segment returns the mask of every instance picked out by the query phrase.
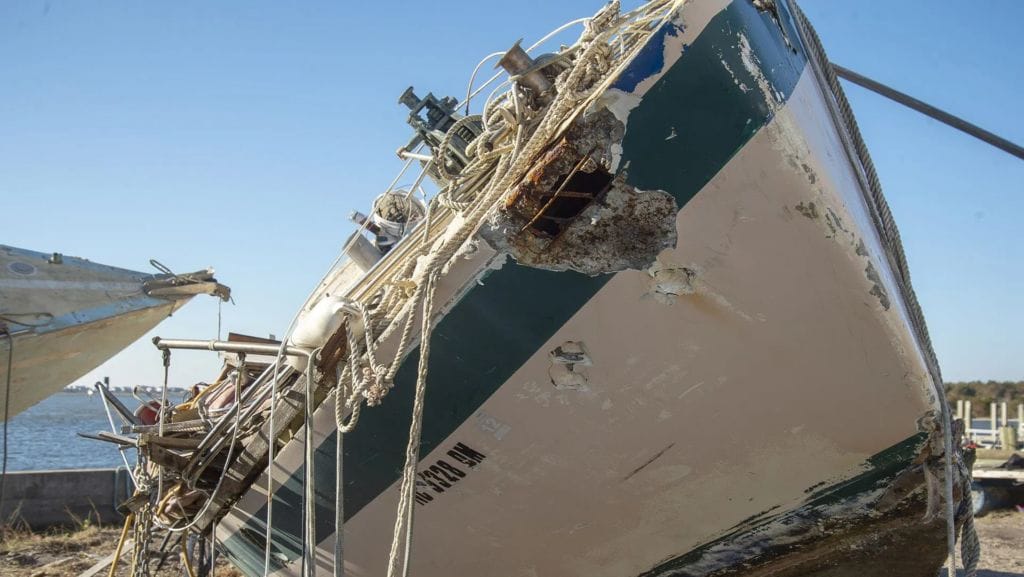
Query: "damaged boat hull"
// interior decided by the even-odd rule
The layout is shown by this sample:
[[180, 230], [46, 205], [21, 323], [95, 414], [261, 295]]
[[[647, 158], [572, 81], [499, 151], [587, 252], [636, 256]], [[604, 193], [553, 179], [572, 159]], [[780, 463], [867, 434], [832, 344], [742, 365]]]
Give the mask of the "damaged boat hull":
[[[0, 336], [0, 382], [6, 383], [8, 349], [13, 346], [8, 413], [12, 417], [58, 391], [95, 368], [138, 339], [186, 303], [196, 294], [207, 292], [228, 295], [227, 288], [217, 284], [208, 270], [181, 277], [149, 274], [95, 263], [80, 258], [38, 252], [0, 245], [0, 322], [11, 337]], [[0, 395], [0, 421], [4, 412]]]
[[[785, 1], [764, 12], [747, 1], [695, 0], [684, 5], [587, 113], [610, 112], [622, 125], [622, 138], [609, 143], [612, 173], [634, 191], [664, 191], [676, 202], [674, 243], [642, 258], [643, 267], [596, 275], [580, 273], [578, 255], [566, 266], [515, 263], [513, 248], [481, 243], [442, 279], [438, 294], [444, 306], [432, 340], [410, 574], [421, 576], [460, 574], [629, 576], [739, 574], [858, 574], [871, 562], [910, 575], [934, 573], [945, 555], [942, 522], [921, 520], [927, 503], [940, 403], [935, 360], [886, 218], [868, 188], [822, 77], [808, 62], [807, 49]], [[364, 411], [358, 427], [345, 437], [345, 562], [348, 575], [385, 575], [416, 371], [415, 353], [403, 365], [385, 403]], [[302, 446], [298, 439], [290, 441], [271, 466], [275, 481], [271, 570], [276, 575], [298, 575], [302, 564]], [[250, 575], [263, 575], [267, 475], [262, 476], [218, 525], [220, 539], [234, 562]], [[332, 573], [335, 469], [333, 408], [328, 401], [315, 415], [317, 574]], [[911, 561], [892, 544], [926, 542]]]

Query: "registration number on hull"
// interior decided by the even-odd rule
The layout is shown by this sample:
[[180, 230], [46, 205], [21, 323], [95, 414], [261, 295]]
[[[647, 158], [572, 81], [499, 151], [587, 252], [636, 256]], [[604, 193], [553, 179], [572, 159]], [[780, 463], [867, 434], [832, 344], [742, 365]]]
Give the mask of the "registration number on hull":
[[435, 495], [444, 493], [466, 476], [468, 471], [478, 466], [487, 456], [462, 443], [457, 443], [454, 447], [446, 452], [447, 458], [438, 459], [435, 463], [417, 473], [416, 492], [416, 502], [420, 505], [425, 505], [435, 500]]

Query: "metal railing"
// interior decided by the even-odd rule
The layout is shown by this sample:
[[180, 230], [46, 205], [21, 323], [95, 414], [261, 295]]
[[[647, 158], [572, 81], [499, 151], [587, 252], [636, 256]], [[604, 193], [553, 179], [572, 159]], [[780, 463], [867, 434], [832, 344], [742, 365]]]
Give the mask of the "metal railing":
[[[985, 419], [974, 419], [972, 401], [958, 400], [956, 404], [956, 417], [965, 421], [965, 433], [969, 440], [984, 448], [1016, 450], [1021, 447], [1021, 443], [1024, 439], [1024, 403], [1018, 404], [1015, 419], [1009, 418], [1009, 410], [1008, 403], [990, 403], [989, 410], [989, 417]], [[1004, 447], [1004, 436], [1003, 431], [1006, 427], [1016, 431], [1016, 447]]]

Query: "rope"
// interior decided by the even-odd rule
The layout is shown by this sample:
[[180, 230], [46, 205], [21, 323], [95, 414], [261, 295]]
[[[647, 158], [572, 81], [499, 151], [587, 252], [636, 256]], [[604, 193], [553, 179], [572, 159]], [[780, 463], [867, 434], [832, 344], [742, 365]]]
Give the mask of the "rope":
[[944, 489], [947, 537], [948, 567], [948, 577], [956, 577], [956, 537], [955, 514], [953, 503], [953, 458], [952, 429], [953, 425], [948, 404], [943, 396], [941, 401], [943, 421], [944, 469]]
[[[53, 314], [47, 312], [13, 313], [0, 313], [0, 323], [6, 323], [19, 325], [28, 328], [40, 328], [45, 326], [52, 322], [54, 318]], [[24, 320], [16, 320], [21, 317], [30, 317], [34, 320], [27, 322]], [[4, 329], [6, 333], [10, 329]]]
[[[395, 577], [400, 549], [403, 554], [403, 577], [407, 576], [412, 545], [411, 532], [414, 514], [416, 469], [418, 465], [423, 416], [423, 411], [428, 371], [428, 364], [431, 339], [425, 337], [421, 345], [410, 434], [406, 450], [406, 461], [403, 471], [398, 508], [389, 558], [387, 577]], [[431, 275], [427, 280], [421, 330], [423, 335], [430, 335], [433, 313], [433, 298], [436, 287], [436, 276]], [[406, 537], [404, 546], [399, 539], [404, 533]]]
[[343, 374], [347, 367], [339, 370], [336, 378], [335, 399], [335, 422], [337, 430], [336, 438], [335, 491], [335, 528], [334, 561], [333, 565], [334, 577], [344, 577], [344, 479], [343, 474], [344, 470], [343, 461], [344, 456], [343, 441], [346, 426], [344, 421], [345, 393]]
[[312, 417], [315, 409], [314, 396], [315, 389], [314, 368], [314, 360], [321, 350], [317, 349], [308, 357], [306, 369], [306, 384], [304, 422], [304, 436], [303, 440], [305, 453], [304, 466], [304, 499], [303, 522], [304, 523], [302, 573], [306, 577], [313, 577], [315, 573], [315, 552], [317, 544], [315, 533], [315, 450], [313, 442], [313, 421]]
[[[396, 577], [400, 565], [403, 577], [408, 575], [413, 542], [416, 473], [419, 457], [425, 395], [428, 374], [434, 300], [437, 279], [442, 270], [457, 253], [495, 205], [529, 168], [537, 154], [549, 143], [559, 129], [600, 87], [599, 81], [612, 69], [612, 52], [607, 43], [616, 30], [611, 24], [619, 22], [619, 3], [615, 0], [588, 22], [579, 43], [582, 47], [575, 65], [556, 77], [557, 95], [539, 119], [531, 135], [526, 135], [523, 122], [516, 122], [515, 141], [510, 154], [500, 156], [492, 176], [485, 189], [473, 200], [465, 203], [462, 222], [448, 228], [443, 236], [427, 255], [412, 298], [412, 310], [422, 310], [420, 353], [412, 417], [388, 567], [388, 577]], [[511, 101], [517, 120], [527, 118], [517, 88], [512, 87]], [[363, 326], [370, 368], [374, 368], [372, 339], [369, 334], [372, 322], [364, 317]], [[408, 314], [398, 349], [403, 351], [410, 335], [414, 315]], [[355, 363], [350, 365], [356, 391], [361, 381]], [[489, 129], [493, 108], [489, 105], [484, 108]], [[665, 8], [670, 3], [655, 3], [656, 8]], [[474, 169], [472, 161], [465, 171]], [[624, 52], [622, 61], [629, 61]]]
[[874, 217], [888, 252], [894, 259], [913, 327], [921, 341], [941, 406], [944, 454], [944, 495], [947, 530], [948, 576], [956, 576], [956, 535], [953, 484], [953, 423], [941, 384], [942, 378], [924, 318], [911, 283], [909, 270], [897, 227], [883, 193], [880, 181], [854, 115], [833, 67], [829, 62], [820, 39], [815, 30], [798, 5], [794, 1], [791, 5], [802, 38], [807, 40], [809, 60], [817, 73], [825, 78], [839, 110], [840, 118], [850, 138], [870, 191]]
[[[961, 529], [960, 541], [961, 547], [961, 558], [964, 571], [964, 577], [976, 577], [978, 564], [980, 560], [981, 546], [974, 522], [973, 502], [971, 498], [971, 486], [973, 482], [971, 466], [964, 461], [962, 451], [957, 453], [961, 457], [958, 461], [961, 474], [961, 491], [960, 516], [964, 519]], [[957, 446], [962, 448], [962, 437], [964, 429], [962, 420], [958, 420]]]
[[832, 66], [828, 65], [829, 61], [817, 33], [797, 4], [792, 3], [793, 11], [804, 38], [808, 40], [812, 64], [826, 80], [839, 109], [839, 114], [851, 139], [869, 188], [874, 209], [873, 214], [889, 253], [894, 259], [900, 281], [905, 289], [904, 294], [914, 327], [923, 343], [930, 368], [937, 383], [942, 383], [941, 376], [933, 347], [921, 309], [912, 286], [909, 269], [898, 230], [888, 204], [882, 191], [882, 187], [869, 152], [861, 134], [855, 116]]
[[[981, 547], [979, 538], [977, 534], [974, 520], [973, 505], [969, 499], [966, 499], [966, 510], [965, 519], [961, 529], [961, 558], [964, 569], [964, 577], [975, 577], [977, 574], [977, 567], [980, 560]], [[965, 490], [969, 491], [971, 487], [967, 486]], [[964, 495], [969, 495], [969, 492], [965, 492]]]
[[[303, 309], [299, 309], [293, 316], [281, 340], [281, 344], [274, 362], [270, 390], [269, 417], [268, 461], [266, 494], [267, 498], [267, 515], [265, 533], [264, 566], [264, 577], [270, 575], [271, 565], [271, 553], [273, 526], [274, 482], [272, 465], [274, 458], [276, 440], [274, 436], [275, 418], [275, 411], [279, 391], [280, 371], [281, 364], [284, 359], [289, 340], [294, 330]], [[344, 246], [320, 281], [307, 297], [307, 302], [313, 299], [317, 292], [326, 285], [331, 274], [343, 260], [355, 242], [355, 235]], [[414, 159], [408, 158], [400, 172], [392, 181], [385, 192], [391, 191], [411, 165]], [[368, 218], [358, 229], [357, 234], [362, 234], [370, 224]], [[415, 152], [422, 148], [422, 144], [413, 151]]]
[[[167, 392], [169, 381], [169, 372], [171, 356], [170, 348], [162, 350], [162, 356], [164, 372], [160, 406], [158, 414], [158, 437], [164, 437], [164, 428], [165, 422], [170, 415], [167, 406]], [[164, 492], [164, 471], [162, 467], [158, 473], [158, 480], [157, 499], [158, 503], [163, 498]]]
[[[433, 298], [433, 289], [424, 290], [425, 285], [432, 285], [437, 275], [458, 251], [487, 214], [519, 177], [526, 172], [536, 155], [546, 146], [569, 113], [595, 91], [594, 75], [609, 70], [607, 45], [602, 42], [612, 35], [612, 30], [600, 31], [599, 27], [608, 25], [618, 17], [618, 3], [614, 2], [588, 22], [583, 39], [589, 43], [578, 59], [577, 66], [558, 77], [559, 94], [544, 114], [538, 126], [527, 140], [522, 122], [517, 123], [516, 142], [511, 151], [514, 161], [502, 155], [486, 189], [473, 200], [459, 202], [465, 211], [463, 220], [457, 228], [449, 227], [439, 242], [427, 253], [419, 283], [412, 279], [415, 289], [408, 306], [400, 309], [405, 321], [394, 360], [385, 372], [375, 358], [375, 340], [371, 333], [374, 323], [365, 308], [360, 308], [365, 344], [365, 363], [357, 352], [357, 343], [350, 337], [350, 357], [349, 364], [353, 385], [349, 400], [362, 394], [370, 405], [377, 404], [390, 387], [399, 364], [410, 344], [414, 326], [413, 310], [431, 310], [432, 304], [424, 301]], [[526, 116], [513, 88], [513, 103], [520, 118]], [[479, 157], [460, 174], [481, 170]], [[428, 348], [429, 333], [421, 332], [424, 347]], [[485, 108], [490, 114], [495, 109], [489, 105]], [[413, 428], [417, 427], [417, 418], [414, 414]], [[348, 409], [354, 408], [353, 403], [347, 401]], [[587, 83], [589, 88], [576, 88]], [[429, 235], [429, 223], [424, 229]]]

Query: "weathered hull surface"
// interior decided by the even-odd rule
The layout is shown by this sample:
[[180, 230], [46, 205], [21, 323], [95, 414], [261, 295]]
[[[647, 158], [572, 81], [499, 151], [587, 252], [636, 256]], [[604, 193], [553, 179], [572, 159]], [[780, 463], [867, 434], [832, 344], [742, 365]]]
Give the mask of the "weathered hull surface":
[[[187, 302], [188, 298], [163, 299], [145, 295], [144, 286], [154, 275], [97, 264], [83, 259], [61, 256], [58, 262], [51, 262], [51, 255], [0, 245], [0, 321], [6, 322], [11, 333], [13, 345], [9, 415], [13, 416], [51, 395], [98, 366], [152, 329], [175, 310]], [[0, 382], [5, 382], [7, 375], [7, 355], [11, 341], [0, 337]], [[2, 400], [0, 396], [0, 421], [3, 413]]]
[[[923, 523], [923, 457], [930, 440], [918, 421], [938, 409], [932, 353], [874, 206], [829, 107], [830, 97], [810, 65], [785, 5], [780, 2], [779, 21], [742, 0], [688, 2], [600, 100], [625, 126], [617, 167], [636, 189], [668, 191], [678, 203], [676, 247], [661, 252], [654, 267], [596, 276], [523, 267], [485, 247], [453, 268], [438, 291], [447, 302], [432, 341], [411, 568], [412, 575], [572, 575], [602, 577], [728, 573], [845, 574], [878, 565], [906, 575], [930, 574], [945, 555], [941, 522]], [[415, 353], [403, 367], [383, 406], [365, 410], [356, 430], [345, 437], [345, 562], [349, 575], [384, 575], [390, 546], [415, 378]], [[293, 439], [275, 461], [272, 563], [276, 575], [298, 574], [301, 561], [302, 443]], [[262, 574], [267, 495], [264, 475], [219, 524], [220, 537], [233, 560], [251, 575]], [[335, 474], [333, 406], [323, 406], [316, 416], [318, 572], [331, 573]], [[891, 548], [919, 543], [912, 560]]]

